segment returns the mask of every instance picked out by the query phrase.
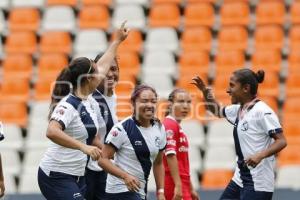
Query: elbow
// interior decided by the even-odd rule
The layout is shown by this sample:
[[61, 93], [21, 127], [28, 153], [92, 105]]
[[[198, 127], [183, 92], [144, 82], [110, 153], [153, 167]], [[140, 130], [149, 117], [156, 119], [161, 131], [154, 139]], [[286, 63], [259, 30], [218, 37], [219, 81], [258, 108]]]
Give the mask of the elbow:
[[51, 140], [55, 139], [56, 133], [55, 129], [54, 131], [53, 128], [49, 127], [48, 128], [46, 133], [46, 137]]

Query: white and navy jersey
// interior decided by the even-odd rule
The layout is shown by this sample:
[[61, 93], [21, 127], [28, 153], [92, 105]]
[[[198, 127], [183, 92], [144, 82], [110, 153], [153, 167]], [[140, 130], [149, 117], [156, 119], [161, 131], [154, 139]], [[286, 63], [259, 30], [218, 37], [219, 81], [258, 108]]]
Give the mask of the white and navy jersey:
[[[129, 117], [116, 124], [109, 133], [106, 139], [106, 144], [112, 144], [116, 149], [116, 153], [114, 157], [114, 161], [115, 165], [130, 174], [137, 178], [141, 182], [141, 187], [139, 193], [142, 199], [145, 199], [146, 195], [146, 185], [150, 171], [152, 167], [153, 162], [156, 158], [157, 154], [165, 148], [166, 144], [166, 136], [164, 127], [156, 122], [155, 121], [151, 127], [146, 128], [138, 126], [136, 121], [133, 117]], [[127, 192], [128, 190], [123, 180], [112, 175], [108, 174], [106, 185], [106, 193], [116, 193]]]
[[[97, 133], [99, 129], [99, 124], [105, 124], [100, 114], [100, 111], [97, 102], [92, 98], [88, 98], [87, 100], [83, 100], [71, 94], [70, 94], [65, 97], [58, 103], [51, 116], [50, 120], [55, 120], [60, 123], [65, 133], [66, 134], [83, 143], [90, 144]], [[64, 147], [58, 144], [52, 142], [41, 161], [40, 166], [43, 171], [49, 176], [50, 171], [60, 172], [77, 176], [84, 176], [85, 168], [87, 160], [87, 155], [82, 152], [82, 151]]]
[[233, 181], [237, 183], [241, 187], [248, 186], [252, 187], [253, 185], [255, 191], [259, 191], [274, 192], [274, 177], [275, 157], [271, 156], [262, 160], [254, 169], [245, 165], [244, 160], [251, 156], [268, 148], [272, 144], [273, 140], [271, 136], [275, 134], [282, 133], [282, 129], [277, 116], [269, 106], [262, 101], [256, 100], [246, 110], [241, 117], [240, 105], [230, 105], [223, 108], [223, 114], [227, 119], [231, 123], [235, 126], [233, 131], [236, 153], [238, 158], [237, 165], [233, 178]]
[[[99, 130], [99, 136], [102, 143], [104, 143], [106, 136], [112, 128], [118, 121], [116, 113], [116, 96], [114, 93], [113, 95], [109, 97], [105, 95], [104, 95], [98, 90], [97, 90], [90, 96], [96, 100], [100, 109], [101, 115], [105, 122], [105, 126]], [[102, 171], [103, 169], [99, 166], [97, 161], [92, 161], [94, 160], [90, 159], [87, 167], [91, 170], [98, 171]]]

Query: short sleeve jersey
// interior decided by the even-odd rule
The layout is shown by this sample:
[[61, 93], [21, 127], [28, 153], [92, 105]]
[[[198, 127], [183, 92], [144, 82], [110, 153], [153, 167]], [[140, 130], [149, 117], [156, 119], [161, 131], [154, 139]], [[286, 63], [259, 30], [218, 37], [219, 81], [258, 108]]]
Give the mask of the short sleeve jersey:
[[164, 160], [165, 172], [170, 175], [170, 171], [166, 160], [166, 156], [170, 154], [175, 154], [177, 158], [178, 163], [179, 173], [181, 177], [189, 177], [190, 175], [189, 160], [189, 156], [188, 152], [189, 150], [189, 146], [188, 139], [186, 135], [183, 131], [180, 125], [173, 117], [169, 116], [167, 116], [163, 122], [164, 125], [166, 130], [167, 138], [167, 147], [166, 145]]
[[[223, 114], [227, 119], [231, 123], [234, 125], [234, 139], [238, 162], [233, 179], [239, 186], [243, 187], [244, 184], [253, 184], [255, 191], [262, 191], [273, 192], [274, 188], [274, 173], [275, 157], [271, 156], [262, 160], [255, 168], [248, 167], [244, 168], [238, 163], [241, 163], [250, 156], [266, 149], [272, 144], [273, 140], [271, 136], [275, 134], [282, 133], [282, 129], [277, 116], [269, 106], [263, 102], [258, 100], [256, 103], [249, 107], [243, 117], [238, 117], [240, 112], [240, 105], [230, 105], [223, 108]], [[244, 172], [249, 169], [250, 173]]]
[[[93, 139], [93, 138], [97, 133], [99, 129], [99, 124], [102, 124], [103, 122], [97, 103], [94, 99], [90, 98], [86, 100], [82, 100], [75, 96], [71, 94], [69, 94], [58, 103], [51, 116], [50, 121], [54, 120], [60, 123], [65, 134], [66, 134], [79, 141], [83, 143], [88, 143], [88, 141]], [[79, 150], [68, 148], [52, 142], [43, 157], [40, 163], [41, 168], [48, 176], [50, 173], [50, 171], [60, 172], [77, 176], [83, 176], [87, 160], [87, 155]], [[76, 108], [74, 107], [79, 106]]]
[[[124, 124], [129, 120], [133, 120], [131, 116], [123, 120], [115, 125], [109, 133], [106, 139], [106, 144], [112, 144], [116, 149], [116, 153], [114, 157], [114, 161], [115, 165], [121, 168], [121, 169], [134, 176], [140, 181], [141, 185], [139, 192], [142, 199], [145, 199], [146, 195], [144, 190], [146, 182], [143, 169], [141, 164], [138, 159], [133, 146], [134, 145], [142, 146], [147, 144], [150, 154], [151, 165], [160, 151], [164, 150], [166, 143], [166, 136], [165, 132], [164, 127], [155, 122], [153, 125], [147, 128], [142, 127], [135, 124], [140, 132], [146, 143], [146, 144], [139, 140], [135, 140], [133, 145], [129, 139], [129, 135], [135, 134], [137, 133], [127, 133], [124, 128]], [[108, 174], [106, 185], [106, 192], [111, 193], [116, 193], [127, 192], [128, 190], [123, 180], [112, 175]]]

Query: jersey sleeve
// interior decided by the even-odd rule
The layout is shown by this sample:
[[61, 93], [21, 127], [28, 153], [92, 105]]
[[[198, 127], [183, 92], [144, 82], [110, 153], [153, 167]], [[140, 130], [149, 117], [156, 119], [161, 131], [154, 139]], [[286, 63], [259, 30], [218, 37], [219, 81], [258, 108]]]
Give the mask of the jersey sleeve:
[[124, 143], [126, 139], [125, 134], [122, 128], [118, 125], [118, 124], [114, 126], [108, 134], [105, 141], [105, 144], [109, 144], [113, 145], [116, 149], [120, 149], [121, 147]]
[[263, 129], [265, 133], [271, 136], [278, 133], [282, 133], [282, 131], [283, 131], [278, 118], [274, 111], [270, 109], [265, 111], [260, 111], [262, 112], [260, 116], [261, 116], [262, 119], [258, 121], [260, 122]]
[[166, 147], [167, 141], [165, 128], [162, 124], [161, 131], [161, 137], [162, 135], [160, 142], [159, 150], [161, 151], [165, 149]]
[[63, 130], [68, 126], [73, 119], [75, 115], [74, 116], [75, 111], [73, 107], [69, 104], [66, 102], [60, 102], [55, 108], [51, 115], [50, 120], [54, 120], [61, 124]]
[[234, 124], [237, 118], [238, 113], [240, 106], [241, 105], [230, 105], [228, 106], [227, 106], [222, 109], [222, 113], [225, 118], [232, 124]]
[[178, 135], [178, 127], [176, 127], [176, 125], [172, 123], [170, 123], [166, 121], [167, 122], [164, 122], [165, 129], [166, 133], [166, 142], [165, 155], [174, 154], [176, 154], [177, 146], [176, 136]]

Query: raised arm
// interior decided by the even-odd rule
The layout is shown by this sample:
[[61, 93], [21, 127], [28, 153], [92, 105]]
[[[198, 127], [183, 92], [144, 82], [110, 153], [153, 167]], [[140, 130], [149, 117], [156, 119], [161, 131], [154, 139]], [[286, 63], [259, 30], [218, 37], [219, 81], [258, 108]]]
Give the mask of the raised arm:
[[206, 104], [205, 105], [207, 110], [208, 110], [216, 116], [221, 117], [223, 117], [221, 110], [221, 106], [220, 105], [216, 100], [212, 92], [211, 88], [208, 88], [203, 81], [199, 76], [197, 76], [192, 79], [192, 84], [196, 86], [203, 94], [204, 99]]
[[117, 31], [116, 38], [110, 45], [106, 51], [103, 55], [97, 62], [96, 64], [98, 68], [98, 72], [101, 80], [103, 80], [108, 72], [110, 68], [112, 62], [116, 56], [119, 45], [127, 38], [129, 31], [129, 29], [125, 27], [126, 22], [127, 21], [123, 22], [121, 26]]

